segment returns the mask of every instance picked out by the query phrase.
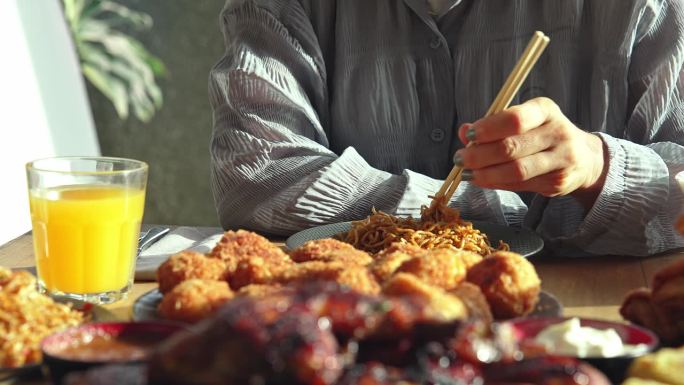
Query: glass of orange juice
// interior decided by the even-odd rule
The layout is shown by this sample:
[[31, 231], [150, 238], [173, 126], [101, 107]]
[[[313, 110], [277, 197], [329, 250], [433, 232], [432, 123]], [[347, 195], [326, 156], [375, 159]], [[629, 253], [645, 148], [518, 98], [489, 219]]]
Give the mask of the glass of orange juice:
[[63, 157], [36, 160], [26, 165], [37, 272], [40, 290], [53, 296], [73, 298], [94, 303], [111, 303], [126, 297], [132, 285], [138, 239], [143, 215], [148, 169], [147, 163], [135, 160], [103, 157]]

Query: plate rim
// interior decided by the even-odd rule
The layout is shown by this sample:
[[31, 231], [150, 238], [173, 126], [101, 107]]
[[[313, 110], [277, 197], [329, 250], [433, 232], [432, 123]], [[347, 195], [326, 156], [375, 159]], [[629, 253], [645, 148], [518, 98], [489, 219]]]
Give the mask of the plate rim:
[[[507, 231], [518, 232], [523, 233], [532, 238], [534, 238], [537, 243], [536, 247], [525, 253], [518, 253], [527, 258], [530, 258], [537, 255], [542, 252], [545, 246], [545, 242], [541, 236], [532, 230], [524, 228], [518, 228], [494, 222], [475, 220], [469, 220], [475, 228], [485, 226], [503, 229]], [[311, 238], [304, 235], [314, 231], [325, 231], [342, 226], [345, 227], [351, 226], [354, 221], [343, 221], [312, 227], [302, 230], [290, 235], [285, 241], [285, 244], [288, 250], [292, 250], [299, 246], [304, 242], [294, 245], [298, 238], [303, 237], [309, 238], [304, 241], [312, 240], [324, 238]]]

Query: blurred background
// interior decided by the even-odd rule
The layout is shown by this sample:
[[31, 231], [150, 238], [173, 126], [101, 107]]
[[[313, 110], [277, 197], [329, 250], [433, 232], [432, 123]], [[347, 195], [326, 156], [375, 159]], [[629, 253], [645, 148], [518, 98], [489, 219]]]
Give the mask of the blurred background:
[[24, 170], [24, 164], [33, 159], [58, 155], [98, 155], [133, 158], [149, 162], [150, 171], [144, 223], [218, 226], [209, 185], [209, 144], [212, 120], [207, 94], [208, 71], [223, 53], [223, 43], [218, 20], [224, 0], [1, 0], [0, 5], [0, 41], [8, 54], [0, 63], [0, 164], [5, 182], [0, 208], [4, 218], [0, 223], [0, 244], [31, 230]]

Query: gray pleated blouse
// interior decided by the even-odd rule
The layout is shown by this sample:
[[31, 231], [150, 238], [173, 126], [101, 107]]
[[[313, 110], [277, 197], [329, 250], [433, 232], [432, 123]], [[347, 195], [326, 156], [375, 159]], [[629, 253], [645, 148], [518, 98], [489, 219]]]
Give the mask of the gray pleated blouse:
[[462, 182], [452, 203], [467, 218], [531, 227], [543, 236], [551, 252], [563, 255], [610, 254], [645, 255], [684, 245], [672, 226], [684, 202], [674, 175], [684, 169], [684, 7], [681, 0], [460, 0], [439, 18], [430, 17], [426, 0], [228, 0], [220, 18], [225, 40], [225, 54], [210, 72], [209, 90], [215, 121], [211, 141], [212, 187], [220, 223], [226, 228], [248, 228], [273, 234], [286, 234], [317, 225], [366, 217], [372, 207], [402, 215], [416, 215], [451, 169], [453, 152], [462, 146], [455, 133], [458, 126], [482, 117], [535, 30], [543, 30], [552, 41], [513, 103], [539, 96], [551, 97], [578, 127], [601, 136], [610, 152], [610, 168], [604, 189], [591, 210], [587, 211], [572, 197], [547, 198], [479, 188]]

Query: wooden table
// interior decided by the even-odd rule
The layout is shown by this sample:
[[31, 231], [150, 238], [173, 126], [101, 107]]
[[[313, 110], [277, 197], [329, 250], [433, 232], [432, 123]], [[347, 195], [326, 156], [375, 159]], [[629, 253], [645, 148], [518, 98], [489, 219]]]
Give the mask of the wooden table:
[[[648, 258], [620, 257], [603, 257], [580, 259], [570, 259], [537, 257], [532, 260], [542, 280], [542, 289], [557, 297], [564, 307], [565, 316], [579, 316], [615, 320], [621, 320], [618, 310], [626, 292], [634, 288], [650, 285], [652, 277], [658, 270], [673, 260], [684, 257], [684, 251], [679, 250]], [[0, 247], [0, 265], [12, 268], [29, 268], [35, 266], [31, 233], [18, 238]], [[130, 320], [131, 306], [139, 296], [158, 286], [153, 282], [136, 282], [129, 297], [125, 300], [106, 306], [122, 320]]]

